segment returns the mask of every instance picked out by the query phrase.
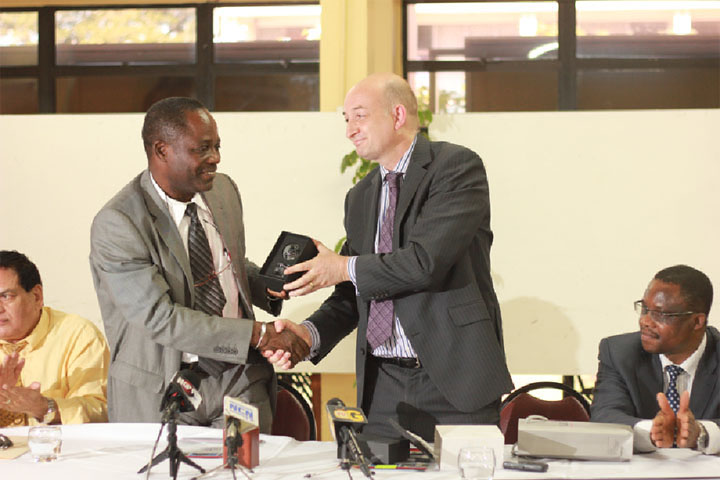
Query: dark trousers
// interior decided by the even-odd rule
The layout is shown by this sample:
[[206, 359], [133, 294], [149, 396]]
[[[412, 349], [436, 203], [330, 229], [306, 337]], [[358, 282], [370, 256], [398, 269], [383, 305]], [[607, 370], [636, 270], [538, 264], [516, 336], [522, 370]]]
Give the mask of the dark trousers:
[[424, 368], [408, 368], [384, 362], [369, 355], [366, 367], [366, 375], [362, 406], [369, 423], [363, 427], [363, 432], [398, 439], [398, 434], [386, 420], [391, 417], [406, 429], [419, 435], [427, 441], [433, 442], [435, 426], [439, 424], [498, 424], [500, 399], [475, 411], [463, 412], [454, 407], [437, 388], [430, 379]]

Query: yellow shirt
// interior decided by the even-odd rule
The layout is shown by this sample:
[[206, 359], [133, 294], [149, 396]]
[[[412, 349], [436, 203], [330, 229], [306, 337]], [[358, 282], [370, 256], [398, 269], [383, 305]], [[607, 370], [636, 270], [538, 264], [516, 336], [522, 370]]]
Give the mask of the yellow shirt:
[[[25, 364], [21, 372], [19, 383], [23, 386], [28, 386], [33, 382], [40, 382], [42, 395], [55, 400], [63, 424], [95, 422], [107, 422], [107, 399], [106, 390], [110, 354], [105, 338], [98, 328], [89, 321], [81, 317], [44, 307], [39, 322], [27, 337], [13, 344], [0, 339], [0, 362], [13, 351], [19, 351], [20, 357], [25, 359]], [[26, 419], [25, 424], [35, 425], [39, 422], [33, 418]]]

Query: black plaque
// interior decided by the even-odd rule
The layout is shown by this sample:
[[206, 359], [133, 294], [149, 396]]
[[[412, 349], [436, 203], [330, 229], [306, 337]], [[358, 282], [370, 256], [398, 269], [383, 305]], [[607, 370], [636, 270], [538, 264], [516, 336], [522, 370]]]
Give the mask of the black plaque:
[[260, 271], [260, 275], [265, 280], [267, 288], [278, 292], [282, 291], [284, 284], [291, 282], [302, 276], [305, 272], [299, 272], [287, 276], [283, 274], [284, 270], [288, 267], [308, 260], [316, 256], [318, 252], [311, 238], [306, 236], [283, 231], [280, 235]]

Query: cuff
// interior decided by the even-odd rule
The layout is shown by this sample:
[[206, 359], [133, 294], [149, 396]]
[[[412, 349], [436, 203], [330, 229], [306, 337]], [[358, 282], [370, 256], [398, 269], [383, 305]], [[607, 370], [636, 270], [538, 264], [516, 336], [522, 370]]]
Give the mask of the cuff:
[[642, 420], [633, 425], [634, 441], [633, 439], [634, 452], [641, 453], [652, 452], [658, 449], [652, 442], [650, 438], [650, 433], [652, 426], [652, 420]]
[[357, 256], [352, 256], [348, 258], [347, 268], [348, 274], [352, 283], [355, 287], [356, 295], [358, 294], [357, 280], [356, 275], [356, 266]]
[[299, 325], [304, 326], [309, 332], [311, 339], [311, 347], [309, 355], [303, 360], [308, 360], [317, 356], [319, 352], [320, 348], [320, 336], [316, 326], [313, 323], [306, 320]]
[[708, 434], [708, 442], [706, 448], [698, 450], [706, 454], [715, 454], [720, 453], [720, 427], [715, 422], [707, 420], [698, 420], [698, 423], [702, 424], [705, 428]]

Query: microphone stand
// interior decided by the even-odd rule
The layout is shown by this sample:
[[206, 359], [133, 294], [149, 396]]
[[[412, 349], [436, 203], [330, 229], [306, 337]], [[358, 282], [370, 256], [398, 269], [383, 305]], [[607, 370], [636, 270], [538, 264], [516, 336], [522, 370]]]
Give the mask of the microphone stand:
[[223, 468], [227, 467], [232, 471], [233, 480], [237, 480], [235, 470], [239, 469], [248, 480], [253, 480], [245, 470], [245, 468], [239, 462], [237, 451], [243, 445], [243, 441], [242, 437], [237, 430], [237, 420], [233, 419], [231, 421], [236, 423], [232, 426], [235, 430], [235, 435], [226, 436], [225, 441], [225, 445], [227, 453], [227, 462], [217, 467], [191, 479], [192, 480], [198, 480], [206, 476], [208, 476]]
[[344, 431], [339, 435], [340, 439], [340, 468], [347, 472], [349, 479], [352, 480], [353, 478], [351, 474], [351, 464], [348, 458], [348, 440], [347, 435]]
[[226, 436], [225, 443], [227, 454], [227, 465], [232, 472], [233, 480], [236, 480], [235, 468], [238, 463], [237, 449], [242, 446], [243, 442], [242, 436], [239, 435], [237, 421], [235, 418], [229, 420], [232, 424], [235, 434]]
[[168, 434], [167, 439], [168, 443], [167, 447], [147, 464], [140, 469], [137, 473], [149, 472], [152, 467], [167, 459], [169, 462], [170, 476], [176, 480], [180, 462], [185, 463], [195, 468], [205, 474], [205, 470], [187, 457], [177, 446], [177, 420], [178, 408], [176, 403], [171, 403], [167, 410], [163, 415], [163, 426], [167, 423]]

